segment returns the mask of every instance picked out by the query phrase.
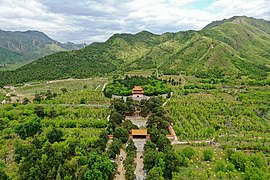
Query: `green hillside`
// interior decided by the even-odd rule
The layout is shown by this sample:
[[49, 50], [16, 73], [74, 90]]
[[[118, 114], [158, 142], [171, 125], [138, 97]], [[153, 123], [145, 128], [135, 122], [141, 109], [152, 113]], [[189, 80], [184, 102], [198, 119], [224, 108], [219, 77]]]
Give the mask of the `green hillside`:
[[0, 85], [38, 80], [60, 79], [70, 77], [80, 78], [105, 75], [114, 71], [121, 72], [150, 69], [161, 74], [177, 74], [194, 75], [198, 77], [230, 78], [231, 79], [242, 76], [248, 76], [252, 78], [265, 78], [270, 70], [269, 66], [270, 62], [270, 24], [268, 21], [241, 16], [209, 24], [202, 31], [189, 31], [174, 33], [167, 33], [160, 35], [156, 35], [146, 31], [135, 34], [116, 34], [103, 43], [94, 43], [81, 50], [75, 51], [58, 53], [42, 58], [12, 72], [2, 72]]
[[10, 62], [13, 63], [11, 62], [17, 61], [17, 60], [22, 58], [22, 54], [18, 52], [10, 50], [6, 48], [0, 46], [0, 52], [2, 65], [3, 64]]
[[17, 64], [26, 63], [39, 58], [56, 52], [68, 50], [79, 49], [85, 47], [85, 44], [76, 44], [68, 42], [69, 43], [61, 43], [54, 40], [49, 37], [45, 34], [41, 32], [35, 31], [27, 31], [23, 32], [17, 31], [16, 32], [0, 30], [0, 66], [1, 66], [0, 70], [4, 69], [4, 67], [8, 67], [7, 64]]

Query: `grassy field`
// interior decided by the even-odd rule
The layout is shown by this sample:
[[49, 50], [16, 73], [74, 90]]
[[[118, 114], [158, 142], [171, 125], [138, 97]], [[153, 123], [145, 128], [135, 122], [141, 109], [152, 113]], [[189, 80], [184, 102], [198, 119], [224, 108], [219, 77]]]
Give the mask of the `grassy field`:
[[60, 80], [50, 81], [43, 83], [35, 84], [27, 86], [18, 87], [17, 90], [18, 92], [23, 93], [28, 93], [33, 94], [43, 92], [47, 92], [45, 91], [49, 90], [56, 93], [61, 93], [61, 89], [65, 87], [68, 91], [73, 90], [81, 90], [85, 89], [90, 90], [101, 90], [103, 86], [108, 80], [105, 78], [90, 78], [88, 79], [72, 79]]

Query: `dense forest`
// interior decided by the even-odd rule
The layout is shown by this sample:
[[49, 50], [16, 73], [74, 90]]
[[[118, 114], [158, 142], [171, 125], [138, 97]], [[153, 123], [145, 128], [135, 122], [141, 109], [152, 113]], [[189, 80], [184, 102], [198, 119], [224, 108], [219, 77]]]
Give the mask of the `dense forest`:
[[145, 95], [150, 96], [155, 96], [168, 93], [170, 92], [170, 90], [165, 81], [158, 79], [154, 76], [150, 77], [136, 76], [125, 76], [125, 78], [121, 78], [113, 79], [113, 82], [109, 83], [106, 87], [104, 91], [105, 96], [108, 97], [112, 97], [112, 95], [127, 96], [131, 95], [132, 94], [132, 90], [134, 86], [142, 86]]

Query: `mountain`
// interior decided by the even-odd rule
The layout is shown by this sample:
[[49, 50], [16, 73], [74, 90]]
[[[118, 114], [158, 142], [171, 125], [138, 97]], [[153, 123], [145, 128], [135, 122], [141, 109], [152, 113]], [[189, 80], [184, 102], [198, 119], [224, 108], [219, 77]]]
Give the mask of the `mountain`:
[[0, 81], [0, 85], [11, 83], [18, 83], [36, 80], [41, 80], [58, 79], [71, 77], [80, 78], [105, 75], [114, 72], [128, 71], [140, 69], [152, 69], [164, 74], [175, 74], [184, 73], [188, 75], [193, 75], [204, 78], [226, 78], [233, 79], [242, 76], [248, 76], [252, 78], [261, 78], [266, 77], [270, 70], [270, 23], [264, 20], [240, 16], [217, 22], [211, 23], [200, 31], [189, 31], [173, 33], [166, 33], [158, 35], [145, 31], [135, 34], [116, 34], [109, 38], [106, 42], [100, 43], [94, 43], [81, 50], [57, 53], [44, 57], [26, 65], [14, 71], [8, 72], [2, 72], [0, 76], [5, 78]]
[[0, 30], [0, 65], [7, 64], [22, 63], [26, 63], [31, 61], [45, 56], [56, 52], [68, 50], [74, 50], [80, 49], [86, 46], [86, 44], [76, 44], [68, 42], [63, 44], [59, 42], [52, 39], [45, 34], [41, 32], [37, 31], [27, 31], [23, 32], [17, 31], [14, 32], [10, 31], [6, 31]]

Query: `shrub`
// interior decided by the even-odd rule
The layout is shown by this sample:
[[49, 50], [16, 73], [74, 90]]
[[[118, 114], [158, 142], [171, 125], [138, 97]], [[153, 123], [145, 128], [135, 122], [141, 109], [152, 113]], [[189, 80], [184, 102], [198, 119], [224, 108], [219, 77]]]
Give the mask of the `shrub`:
[[62, 140], [63, 134], [62, 130], [54, 128], [49, 132], [48, 131], [47, 138], [48, 139], [50, 143], [59, 142]]
[[243, 172], [245, 172], [246, 165], [247, 161], [248, 160], [246, 156], [243, 152], [237, 151], [231, 155], [230, 160], [230, 161], [235, 167], [236, 168]]
[[190, 159], [194, 156], [196, 152], [195, 151], [192, 147], [187, 147], [182, 150], [182, 151], [185, 156], [189, 159]]
[[209, 149], [205, 150], [203, 152], [203, 160], [206, 161], [211, 161], [213, 157], [213, 151]]

